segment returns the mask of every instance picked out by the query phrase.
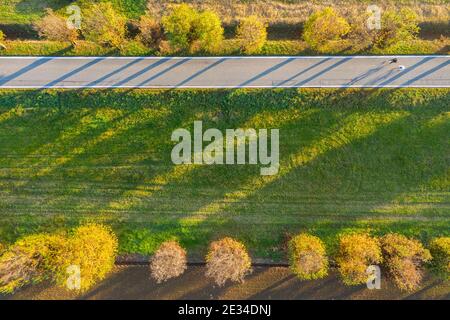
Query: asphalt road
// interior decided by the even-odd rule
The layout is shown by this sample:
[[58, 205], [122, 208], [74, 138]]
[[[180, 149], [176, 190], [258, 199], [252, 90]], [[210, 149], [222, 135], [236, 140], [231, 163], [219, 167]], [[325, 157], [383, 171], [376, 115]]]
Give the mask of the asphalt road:
[[[390, 64], [389, 60], [394, 57], [383, 56], [373, 57], [356, 56], [338, 57], [166, 57], [162, 58], [152, 57], [0, 57], [0, 88], [235, 88], [316, 87], [450, 87], [450, 56], [398, 56], [398, 63]], [[404, 70], [399, 69], [400, 64], [404, 66]]]

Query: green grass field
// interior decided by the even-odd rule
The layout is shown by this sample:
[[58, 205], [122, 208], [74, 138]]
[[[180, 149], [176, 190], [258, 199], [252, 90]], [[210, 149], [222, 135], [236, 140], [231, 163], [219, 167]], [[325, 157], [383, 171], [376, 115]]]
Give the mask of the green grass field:
[[[177, 238], [195, 254], [202, 254], [210, 240], [226, 235], [234, 236], [244, 241], [254, 256], [277, 259], [284, 258], [283, 250], [286, 237], [300, 231], [309, 231], [322, 237], [332, 249], [337, 234], [354, 230], [367, 230], [376, 234], [396, 231], [427, 241], [430, 237], [450, 234], [450, 172], [449, 167], [450, 89], [351, 90], [316, 89], [293, 90], [184, 90], [170, 91], [122, 90], [36, 91], [0, 90], [0, 241], [10, 242], [22, 235], [33, 232], [54, 230], [93, 220], [111, 224], [120, 237], [121, 252], [151, 253], [162, 240]], [[174, 143], [169, 140], [175, 128], [192, 128], [193, 120], [202, 120], [205, 127], [230, 128], [280, 128], [280, 175], [261, 177], [256, 165], [174, 166], [169, 156]]]

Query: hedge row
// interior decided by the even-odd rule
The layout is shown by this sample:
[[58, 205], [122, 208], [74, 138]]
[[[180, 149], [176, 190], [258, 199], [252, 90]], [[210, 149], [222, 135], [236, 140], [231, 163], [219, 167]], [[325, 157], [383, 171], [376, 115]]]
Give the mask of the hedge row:
[[[68, 24], [69, 19], [48, 9], [47, 15], [33, 24], [34, 28], [45, 42], [35, 41], [4, 41], [0, 30], [0, 41], [3, 45], [2, 54], [55, 55], [124, 55], [133, 56], [142, 55], [229, 55], [252, 54], [271, 55], [332, 54], [405, 54], [418, 53], [427, 54], [439, 52], [446, 49], [448, 38], [433, 41], [416, 39], [419, 31], [417, 14], [411, 10], [387, 11], [382, 15], [382, 30], [367, 30], [365, 16], [354, 17], [348, 21], [331, 8], [314, 12], [306, 22], [297, 40], [285, 41], [267, 41], [267, 25], [254, 15], [241, 19], [232, 39], [225, 39], [222, 24], [219, 17], [214, 11], [208, 10], [198, 11], [188, 4], [181, 4], [170, 8], [160, 21], [148, 13], [137, 20], [129, 21], [107, 1], [83, 7], [80, 29], [71, 28]], [[57, 46], [63, 46], [57, 51]]]
[[[345, 285], [358, 285], [367, 283], [371, 275], [368, 268], [372, 265], [382, 266], [397, 287], [406, 291], [413, 291], [420, 287], [425, 265], [429, 266], [434, 274], [446, 280], [450, 280], [450, 237], [442, 237], [434, 239], [430, 244], [430, 249], [426, 249], [419, 241], [399, 234], [391, 233], [379, 238], [364, 233], [342, 234], [339, 241], [337, 254], [334, 258], [340, 277]], [[217, 285], [222, 286], [228, 281], [237, 282], [242, 282], [247, 274], [251, 273], [251, 259], [245, 247], [241, 242], [227, 237], [211, 243], [206, 258], [206, 276], [212, 278]], [[302, 233], [290, 239], [288, 246], [288, 257], [291, 271], [301, 280], [309, 280], [323, 278], [328, 275], [330, 259], [327, 255], [325, 246], [321, 239], [311, 234]], [[150, 271], [153, 278], [159, 283], [178, 276], [184, 272], [187, 263], [186, 252], [176, 241], [169, 241], [162, 244], [150, 261]]]
[[[73, 290], [84, 291], [106, 277], [113, 267], [117, 251], [117, 238], [108, 227], [97, 224], [87, 224], [79, 227], [66, 234], [39, 234], [23, 237], [8, 247], [0, 244], [0, 293], [11, 293], [22, 286], [46, 280]], [[365, 284], [369, 280], [368, 267], [372, 265], [381, 265], [394, 283], [402, 290], [411, 291], [419, 288], [426, 264], [434, 274], [446, 280], [450, 280], [450, 236], [433, 239], [427, 249], [417, 240], [398, 234], [388, 234], [382, 237], [373, 237], [365, 233], [342, 234], [338, 241], [338, 251], [334, 259], [342, 281], [347, 285]], [[206, 276], [210, 278], [220, 287], [228, 281], [235, 282], [243, 282], [245, 276], [251, 273], [251, 259], [244, 244], [234, 239], [228, 237], [211, 242], [206, 257]], [[301, 280], [319, 279], [328, 275], [330, 259], [327, 255], [325, 246], [321, 239], [311, 234], [302, 233], [290, 239], [288, 245], [288, 257], [291, 271]], [[150, 260], [150, 274], [159, 283], [180, 276], [187, 269], [187, 252], [176, 240], [163, 242]]]
[[[342, 234], [338, 241], [338, 251], [334, 259], [339, 275], [345, 285], [358, 285], [367, 283], [371, 275], [368, 271], [369, 266], [376, 265], [381, 266], [400, 290], [411, 291], [419, 289], [426, 265], [435, 275], [446, 280], [450, 280], [450, 237], [443, 237], [432, 239], [428, 250], [417, 240], [393, 233], [380, 237], [373, 237], [365, 233]], [[242, 282], [247, 274], [251, 273], [251, 259], [243, 243], [228, 237], [211, 243], [206, 258], [206, 276], [212, 278], [215, 284], [222, 286], [228, 281], [235, 282]], [[325, 246], [321, 239], [311, 234], [302, 233], [290, 239], [288, 245], [288, 257], [291, 271], [301, 280], [309, 280], [323, 278], [328, 275], [330, 259], [327, 255]], [[187, 261], [185, 249], [176, 241], [169, 241], [162, 244], [150, 261], [150, 271], [153, 278], [159, 283], [178, 276], [182, 274], [186, 268]]]

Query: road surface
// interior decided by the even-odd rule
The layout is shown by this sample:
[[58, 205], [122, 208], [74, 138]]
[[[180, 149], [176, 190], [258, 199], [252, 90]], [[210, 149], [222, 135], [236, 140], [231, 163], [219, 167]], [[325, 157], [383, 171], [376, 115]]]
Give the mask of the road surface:
[[[341, 88], [352, 87], [450, 87], [450, 56], [398, 56], [398, 63], [390, 64], [389, 60], [393, 58], [388, 56], [330, 56], [328, 57], [157, 57], [0, 57], [0, 88], [242, 88], [331, 87]], [[405, 66], [405, 70], [400, 70], [399, 65]]]

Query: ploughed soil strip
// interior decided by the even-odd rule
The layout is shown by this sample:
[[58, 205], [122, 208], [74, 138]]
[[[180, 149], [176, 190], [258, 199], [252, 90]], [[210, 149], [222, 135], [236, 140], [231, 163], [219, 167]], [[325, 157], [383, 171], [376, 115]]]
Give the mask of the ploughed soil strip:
[[116, 266], [114, 271], [109, 277], [85, 294], [78, 296], [68, 291], [45, 284], [27, 287], [10, 296], [0, 297], [2, 299], [90, 299], [94, 300], [107, 299], [175, 299], [179, 300], [188, 299], [254, 299], [281, 300], [300, 299], [430, 299], [443, 299], [450, 300], [450, 282], [439, 281], [429, 276], [425, 277], [421, 289], [411, 293], [403, 292], [394, 287], [392, 283], [385, 278], [382, 279], [382, 288], [378, 290], [370, 290], [363, 286], [345, 287], [334, 272], [326, 279], [311, 281], [300, 281], [285, 267], [255, 267], [252, 274], [247, 277], [245, 282], [241, 284], [229, 284], [222, 287], [214, 286], [210, 280], [204, 276], [205, 269], [201, 266], [190, 266], [181, 277], [159, 284], [150, 278], [148, 266], [141, 265], [123, 266]]

